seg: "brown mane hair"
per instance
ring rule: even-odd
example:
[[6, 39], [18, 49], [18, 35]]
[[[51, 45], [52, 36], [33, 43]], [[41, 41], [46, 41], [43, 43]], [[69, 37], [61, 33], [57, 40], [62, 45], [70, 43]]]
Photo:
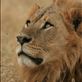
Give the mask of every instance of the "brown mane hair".
[[[53, 3], [52, 8], [56, 8], [60, 15], [62, 16], [64, 24], [65, 24], [66, 28], [67, 29], [69, 34], [67, 38], [66, 36], [66, 40], [67, 42], [65, 48], [64, 46], [65, 52], [61, 52], [65, 54], [63, 57], [59, 57], [61, 58], [42, 65], [38, 67], [39, 66], [32, 68], [31, 68], [27, 66], [23, 65], [23, 66], [19, 68], [21, 68], [23, 80], [26, 82], [82, 82], [82, 2], [79, 0], [53, 0]], [[36, 12], [39, 8], [40, 7], [35, 5], [35, 8], [33, 5], [33, 8], [30, 14], [29, 19], [32, 14], [36, 13], [35, 10]], [[58, 52], [54, 53], [56, 54], [60, 53]]]

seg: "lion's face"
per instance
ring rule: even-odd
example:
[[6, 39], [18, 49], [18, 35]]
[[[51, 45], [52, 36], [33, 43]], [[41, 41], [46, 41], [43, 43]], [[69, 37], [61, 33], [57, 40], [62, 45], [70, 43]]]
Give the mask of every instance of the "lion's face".
[[65, 49], [67, 42], [67, 38], [69, 35], [69, 33], [65, 24], [64, 20], [62, 16], [58, 10], [54, 9], [52, 8], [54, 7], [50, 7], [46, 9], [39, 9], [30, 16], [26, 22], [22, 30], [18, 36], [17, 35], [17, 39], [19, 43], [17, 51], [18, 55], [18, 59], [19, 63], [20, 63], [29, 67], [34, 67], [43, 65], [43, 64], [52, 62], [57, 60], [61, 58], [65, 55], [66, 51], [65, 53]]
[[40, 10], [31, 16], [30, 19], [27, 20], [25, 25], [20, 33], [21, 34], [17, 37], [19, 44], [19, 48], [17, 49], [18, 57], [19, 62], [28, 66], [33, 66], [31, 67], [41, 65], [45, 63], [49, 63], [50, 62], [58, 59], [63, 55], [66, 42], [66, 37], [68, 34], [67, 29], [66, 31], [65, 24], [61, 21], [63, 20], [60, 14], [55, 11], [57, 10], [51, 11], [54, 9], [52, 8], [49, 9], [45, 11], [47, 12], [42, 12], [43, 15], [38, 18], [39, 17], [33, 18], [33, 17], [40, 12], [42, 11]]

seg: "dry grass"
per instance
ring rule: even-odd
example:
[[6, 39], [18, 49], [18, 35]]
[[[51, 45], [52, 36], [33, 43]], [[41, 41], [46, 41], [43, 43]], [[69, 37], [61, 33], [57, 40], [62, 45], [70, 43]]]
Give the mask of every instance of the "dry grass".
[[[21, 29], [24, 24], [26, 19], [27, 19], [27, 13], [29, 9], [30, 11], [30, 7], [37, 1], [35, 0], [2, 0], [1, 4], [2, 10], [1, 14], [2, 20], [1, 18], [2, 23], [0, 24], [2, 24], [1, 31], [1, 82], [21, 82], [18, 75], [17, 71], [16, 67], [17, 69], [17, 63], [13, 62], [16, 61], [16, 55], [15, 51], [16, 47], [16, 36], [17, 34]], [[50, 0], [37, 0], [40, 5], [42, 6], [50, 4]]]

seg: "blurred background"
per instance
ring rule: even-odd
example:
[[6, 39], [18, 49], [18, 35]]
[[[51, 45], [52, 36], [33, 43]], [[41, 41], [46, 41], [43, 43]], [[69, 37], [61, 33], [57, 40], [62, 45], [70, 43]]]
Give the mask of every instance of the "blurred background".
[[2, 0], [1, 3], [1, 82], [21, 82], [20, 79], [20, 78], [17, 71], [17, 67], [16, 54], [16, 36], [21, 29], [24, 25], [25, 21], [27, 20], [27, 16], [28, 12], [34, 3], [38, 3], [39, 5], [44, 7], [49, 5], [50, 3], [51, 5], [52, 0]]

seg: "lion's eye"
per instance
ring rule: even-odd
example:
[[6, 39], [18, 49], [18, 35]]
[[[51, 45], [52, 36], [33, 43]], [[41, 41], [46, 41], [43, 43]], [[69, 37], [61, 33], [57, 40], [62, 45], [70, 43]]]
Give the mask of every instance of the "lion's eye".
[[43, 25], [42, 29], [46, 29], [52, 26], [53, 28], [54, 25], [47, 21], [46, 23], [45, 21], [44, 27]]
[[30, 24], [30, 20], [27, 20], [25, 24], [25, 28], [28, 28], [26, 27]]
[[30, 20], [28, 20], [26, 21], [27, 27], [30, 22]]

